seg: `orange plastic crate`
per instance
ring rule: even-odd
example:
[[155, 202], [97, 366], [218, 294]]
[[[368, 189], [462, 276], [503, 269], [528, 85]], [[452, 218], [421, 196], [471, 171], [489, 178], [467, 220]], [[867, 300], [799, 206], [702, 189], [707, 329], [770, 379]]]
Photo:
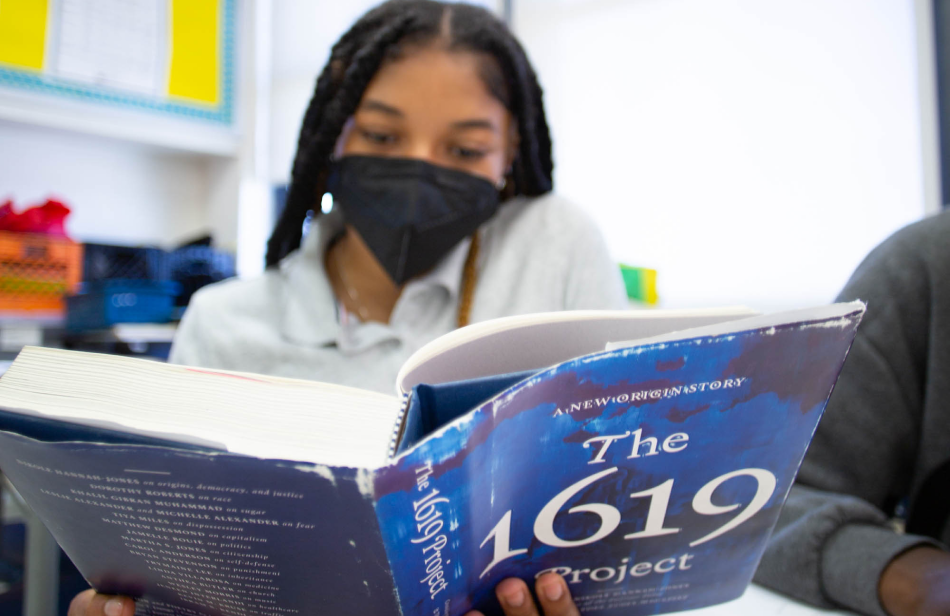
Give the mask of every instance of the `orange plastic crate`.
[[0, 232], [0, 317], [51, 318], [63, 318], [65, 311], [64, 296], [75, 292], [82, 276], [82, 245], [67, 239], [37, 235]]

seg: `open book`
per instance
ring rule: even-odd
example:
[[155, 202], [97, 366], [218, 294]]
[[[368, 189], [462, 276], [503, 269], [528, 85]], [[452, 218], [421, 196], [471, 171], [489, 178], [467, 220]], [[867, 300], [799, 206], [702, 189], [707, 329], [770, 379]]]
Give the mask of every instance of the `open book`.
[[742, 310], [553, 313], [500, 319], [462, 328], [420, 349], [402, 368], [395, 397], [320, 383], [161, 364], [125, 358], [37, 348], [25, 348], [0, 381], [0, 466], [90, 583], [101, 591], [139, 596], [139, 614], [282, 615], [325, 613], [461, 615], [472, 608], [499, 614], [492, 587], [507, 576], [530, 580], [548, 569], [563, 573], [583, 614], [652, 614], [700, 607], [737, 598], [747, 587], [853, 339], [864, 305], [851, 303], [759, 317]]

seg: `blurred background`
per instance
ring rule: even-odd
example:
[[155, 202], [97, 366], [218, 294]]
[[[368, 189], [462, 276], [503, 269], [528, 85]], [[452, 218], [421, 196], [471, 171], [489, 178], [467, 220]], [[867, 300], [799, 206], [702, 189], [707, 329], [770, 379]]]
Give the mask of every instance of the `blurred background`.
[[[661, 307], [739, 304], [770, 310], [830, 301], [866, 252], [895, 229], [941, 207], [934, 2], [924, 0], [487, 0], [482, 3], [510, 23], [540, 74], [554, 139], [557, 190], [586, 208], [600, 222], [616, 260], [656, 270]], [[275, 189], [287, 182], [301, 117], [332, 43], [373, 0], [2, 0], [0, 8], [0, 74], [0, 196], [20, 207], [57, 197], [73, 209], [65, 228], [76, 241], [172, 247], [207, 233], [221, 250], [233, 253], [241, 276], [262, 271], [264, 245], [275, 213]]]
[[[554, 141], [555, 190], [585, 207], [601, 225], [615, 260], [642, 269], [646, 303], [672, 308], [741, 304], [765, 311], [829, 303], [867, 252], [897, 228], [944, 208], [950, 126], [944, 41], [950, 29], [945, 0], [483, 0], [517, 33], [539, 73]], [[252, 276], [262, 272], [265, 245], [288, 179], [301, 118], [331, 45], [374, 0], [0, 0], [0, 366], [25, 344], [45, 343], [161, 357], [167, 351], [177, 318], [196, 287], [233, 275]], [[65, 613], [69, 598], [84, 585], [41, 526], [6, 493], [0, 547], [0, 615]]]

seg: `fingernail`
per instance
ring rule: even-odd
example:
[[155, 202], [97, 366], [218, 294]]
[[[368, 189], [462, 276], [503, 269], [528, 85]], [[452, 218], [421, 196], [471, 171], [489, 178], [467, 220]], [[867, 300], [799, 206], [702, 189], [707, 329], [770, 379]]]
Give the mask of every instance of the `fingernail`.
[[558, 601], [561, 597], [563, 593], [563, 589], [560, 583], [551, 583], [546, 585], [542, 589], [542, 591], [548, 600], [554, 602]]
[[511, 592], [504, 594], [505, 603], [510, 606], [516, 608], [522, 606], [525, 600], [524, 592], [519, 588], [511, 591]]
[[104, 611], [107, 616], [121, 616], [123, 612], [124, 608], [123, 603], [120, 599], [109, 599], [104, 606]]

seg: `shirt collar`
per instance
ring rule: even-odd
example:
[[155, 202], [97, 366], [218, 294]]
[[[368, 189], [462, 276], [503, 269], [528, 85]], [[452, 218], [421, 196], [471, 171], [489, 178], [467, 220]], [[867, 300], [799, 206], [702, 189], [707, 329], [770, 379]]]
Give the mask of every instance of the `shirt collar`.
[[397, 319], [389, 324], [355, 322], [345, 328], [341, 326], [337, 317], [337, 302], [323, 264], [323, 257], [329, 244], [343, 229], [342, 215], [337, 209], [317, 218], [302, 241], [299, 249], [284, 259], [279, 266], [283, 284], [284, 305], [281, 333], [284, 338], [298, 344], [312, 346], [325, 346], [335, 343], [342, 350], [356, 352], [389, 339], [400, 340], [399, 305], [414, 295], [438, 286], [447, 290], [452, 306], [457, 305], [460, 292], [462, 274], [471, 241], [468, 237], [455, 247], [429, 272], [408, 282], [392, 312]]
[[335, 298], [323, 264], [323, 256], [329, 243], [343, 228], [342, 216], [336, 211], [317, 218], [311, 226], [310, 231], [303, 239], [299, 249], [281, 261], [279, 265], [283, 298], [283, 319], [281, 325], [281, 334], [285, 339], [302, 345], [321, 346], [332, 343], [338, 338], [340, 329], [336, 314]]

